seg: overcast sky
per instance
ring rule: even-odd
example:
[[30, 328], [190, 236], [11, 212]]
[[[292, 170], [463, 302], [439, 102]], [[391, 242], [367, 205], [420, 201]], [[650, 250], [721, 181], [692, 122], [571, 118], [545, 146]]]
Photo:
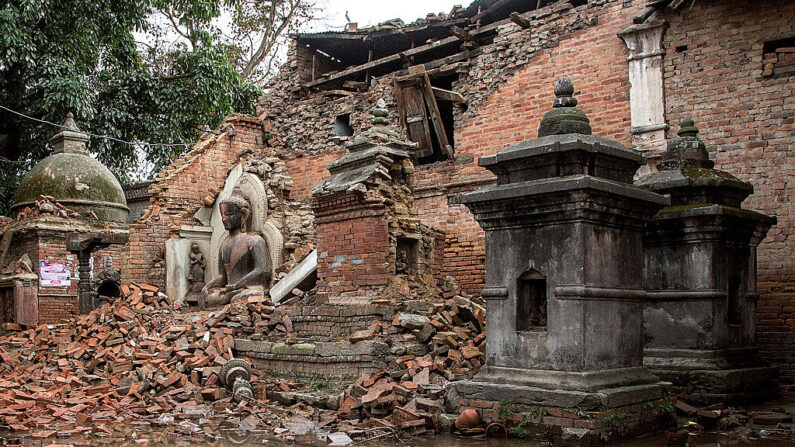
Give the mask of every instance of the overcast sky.
[[472, 0], [408, 0], [386, 1], [360, 0], [321, 0], [322, 9], [320, 13], [321, 19], [312, 24], [306, 31], [310, 32], [332, 30], [342, 30], [346, 23], [345, 14], [347, 10], [351, 20], [358, 23], [359, 28], [367, 27], [394, 18], [400, 18], [406, 23], [412, 22], [418, 18], [425, 17], [428, 12], [437, 13], [441, 12], [448, 13], [457, 3], [467, 7]]

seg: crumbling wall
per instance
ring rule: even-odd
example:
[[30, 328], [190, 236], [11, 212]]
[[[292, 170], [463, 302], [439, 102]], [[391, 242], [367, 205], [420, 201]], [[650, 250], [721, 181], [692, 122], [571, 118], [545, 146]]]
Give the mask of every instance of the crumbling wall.
[[286, 163], [277, 156], [277, 152], [271, 149], [252, 154], [243, 162], [243, 171], [258, 175], [264, 184], [268, 203], [268, 222], [274, 225], [282, 235], [283, 241], [282, 265], [274, 266], [276, 270], [275, 280], [279, 279], [292, 269], [304, 256], [310, 252], [315, 241], [314, 215], [308, 203], [295, 200], [291, 196], [293, 182]]
[[[415, 167], [415, 207], [423, 224], [439, 229], [445, 233], [443, 276], [452, 276], [465, 293], [479, 293], [484, 284], [484, 233], [467, 209], [456, 203], [456, 195], [494, 182], [493, 175], [477, 166], [477, 158], [497, 152], [509, 144], [536, 137], [539, 120], [549, 106], [553, 80], [565, 75], [570, 76], [580, 90], [580, 107], [590, 115], [595, 134], [630, 144], [629, 123], [629, 89], [626, 59], [628, 52], [616, 33], [631, 22], [641, 6], [638, 2], [603, 0], [576, 7], [564, 1], [541, 9], [529, 17], [533, 27], [525, 30], [513, 23], [503, 24], [493, 42], [480, 48], [476, 56], [458, 66], [459, 79], [453, 83], [453, 90], [463, 95], [468, 104], [454, 106], [455, 130], [455, 159]], [[403, 132], [399, 125], [393, 87], [394, 74], [372, 80], [368, 90], [361, 92], [326, 91], [309, 94], [296, 86], [295, 64], [291, 61], [271, 83], [271, 92], [260, 99], [258, 116], [270, 119], [279, 138], [278, 150], [285, 158], [295, 183], [294, 197], [304, 200], [315, 185], [328, 176], [326, 165], [346, 154], [343, 145], [335, 144], [334, 123], [336, 116], [348, 114], [354, 131], [362, 130], [375, 101], [382, 98], [386, 101], [392, 130]], [[346, 137], [337, 137], [337, 141], [344, 142]]]
[[[795, 131], [795, 81], [794, 72], [765, 73], [768, 59], [763, 60], [766, 42], [795, 37], [795, 2], [766, 1], [758, 4], [722, 0], [710, 2], [698, 1], [674, 14], [665, 15], [669, 25], [664, 35], [664, 78], [666, 118], [669, 123], [678, 123], [681, 118], [692, 115], [701, 131], [699, 135], [706, 144], [717, 167], [753, 184], [755, 191], [744, 203], [744, 207], [778, 218], [778, 223], [771, 228], [758, 251], [758, 313], [757, 340], [764, 358], [779, 365], [784, 383], [795, 380], [795, 240], [795, 216], [792, 212], [795, 195], [795, 161], [792, 150]], [[678, 129], [676, 125], [668, 133], [672, 138]]]
[[[257, 151], [264, 143], [264, 134], [261, 121], [253, 118], [240, 115], [233, 115], [226, 118], [220, 127], [213, 132], [203, 135], [189, 152], [161, 171], [153, 181], [149, 189], [152, 204], [138, 221], [130, 225], [130, 238], [123, 254], [124, 258], [122, 276], [123, 283], [134, 281], [151, 283], [165, 289], [164, 243], [173, 227], [181, 225], [186, 214], [191, 216], [204, 204], [203, 200], [208, 196], [212, 197], [226, 177], [228, 170], [237, 162], [244, 151]], [[230, 139], [228, 132], [233, 126], [238, 134]]]
[[[163, 170], [153, 181], [149, 190], [152, 204], [138, 221], [130, 225], [130, 240], [124, 251], [122, 278], [125, 283], [130, 281], [147, 282], [165, 289], [165, 272], [164, 245], [167, 238], [178, 235], [182, 225], [203, 225], [193, 217], [200, 208], [212, 206], [232, 168], [242, 162], [244, 171], [258, 175], [266, 186], [270, 221], [282, 234], [284, 241], [283, 265], [276, 267], [277, 277], [284, 274], [295, 262], [294, 255], [305, 254], [305, 246], [314, 242], [313, 216], [308, 205], [291, 199], [293, 184], [286, 165], [269, 146], [276, 142], [269, 130], [269, 121], [242, 115], [231, 115], [213, 132], [205, 134], [188, 153]], [[216, 256], [206, 252], [204, 256]]]

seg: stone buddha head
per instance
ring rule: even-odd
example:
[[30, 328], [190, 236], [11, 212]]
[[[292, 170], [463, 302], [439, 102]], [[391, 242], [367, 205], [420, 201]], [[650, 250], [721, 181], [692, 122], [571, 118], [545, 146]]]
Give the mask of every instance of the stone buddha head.
[[231, 196], [223, 200], [219, 203], [224, 228], [228, 231], [238, 230], [245, 231], [244, 225], [248, 220], [250, 213], [250, 206], [248, 202], [242, 195], [239, 190], [235, 189]]

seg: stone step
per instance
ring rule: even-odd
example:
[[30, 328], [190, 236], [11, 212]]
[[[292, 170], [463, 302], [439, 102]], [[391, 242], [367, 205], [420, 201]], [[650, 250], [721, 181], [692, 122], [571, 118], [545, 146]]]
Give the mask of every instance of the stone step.
[[384, 341], [368, 340], [355, 343], [334, 341], [308, 342], [289, 344], [281, 342], [237, 338], [234, 349], [236, 356], [249, 358], [255, 368], [274, 376], [297, 377], [301, 378], [322, 377], [331, 380], [354, 380], [363, 375], [368, 375], [386, 367], [388, 363], [393, 357], [390, 353], [390, 348]]
[[289, 319], [292, 331], [302, 338], [313, 337], [348, 337], [358, 330], [366, 329], [376, 322], [383, 321], [391, 321], [395, 313], [395, 307], [384, 305], [353, 305], [349, 306], [321, 305], [305, 306], [278, 306], [271, 316], [271, 321], [282, 321], [285, 316]]

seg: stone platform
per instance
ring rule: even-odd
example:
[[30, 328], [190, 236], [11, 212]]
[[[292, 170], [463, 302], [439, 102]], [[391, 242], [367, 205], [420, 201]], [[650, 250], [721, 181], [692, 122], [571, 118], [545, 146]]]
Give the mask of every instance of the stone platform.
[[351, 305], [347, 306], [329, 305], [299, 306], [291, 306], [277, 307], [272, 315], [270, 320], [281, 319], [285, 316], [289, 317], [294, 331], [300, 338], [315, 337], [349, 337], [356, 331], [366, 329], [374, 323], [380, 321], [389, 321], [395, 316], [395, 307], [387, 305]]
[[289, 344], [282, 342], [256, 341], [244, 339], [235, 339], [235, 350], [237, 356], [250, 358], [255, 368], [276, 376], [309, 378], [314, 377], [321, 377], [333, 380], [353, 380], [364, 374], [370, 374], [386, 367], [389, 360], [389, 345], [379, 341], [362, 341], [355, 343], [330, 341], [324, 342], [300, 342]]
[[747, 403], [763, 401], [772, 398], [778, 394], [779, 381], [777, 368], [766, 365], [759, 360], [754, 349], [749, 348], [715, 350], [659, 349], [645, 349], [644, 364], [656, 375], [662, 379], [673, 384], [673, 392], [683, 400], [694, 405], [709, 405], [717, 403]]
[[293, 378], [321, 378], [336, 381], [352, 381], [364, 374], [370, 374], [386, 367], [389, 361], [394, 357], [388, 344], [380, 340], [365, 340], [352, 343], [347, 339], [356, 331], [367, 329], [381, 321], [391, 321], [395, 313], [395, 306], [379, 305], [352, 305], [348, 306], [326, 305], [295, 305], [277, 307], [271, 315], [271, 324], [282, 322], [290, 334], [273, 330], [269, 333], [257, 334], [235, 340], [235, 356], [250, 358], [254, 367], [276, 377]]
[[673, 404], [668, 396], [669, 384], [653, 383], [602, 389], [588, 392], [473, 381], [457, 382], [450, 384], [446, 398], [447, 409], [475, 408], [480, 414], [485, 423], [502, 422], [508, 427], [511, 436], [543, 441], [562, 442], [566, 445], [588, 446], [599, 445], [605, 441], [643, 434], [669, 427], [673, 418]]

